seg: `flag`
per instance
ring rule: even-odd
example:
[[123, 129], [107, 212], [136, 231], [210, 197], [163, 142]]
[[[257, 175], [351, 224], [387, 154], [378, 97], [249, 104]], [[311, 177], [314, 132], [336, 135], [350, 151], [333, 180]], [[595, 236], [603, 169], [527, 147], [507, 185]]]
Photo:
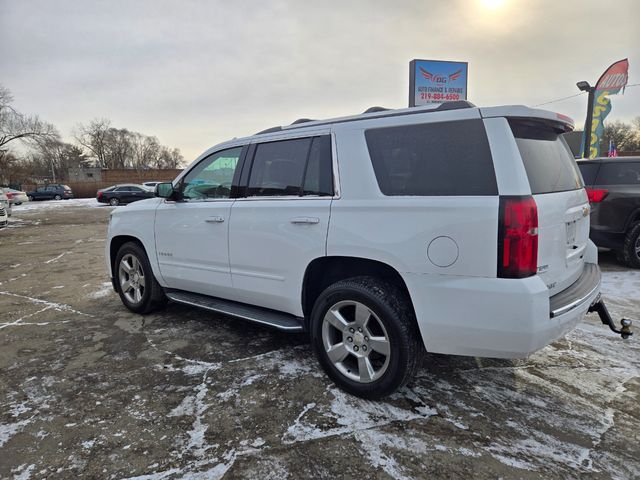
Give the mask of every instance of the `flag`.
[[600, 145], [604, 132], [604, 120], [611, 110], [611, 101], [608, 96], [617, 94], [622, 90], [623, 94], [628, 80], [628, 73], [629, 63], [627, 58], [614, 63], [602, 74], [595, 86], [594, 101], [592, 113], [592, 121], [589, 146], [589, 152], [582, 154], [586, 158], [594, 158], [600, 156]]
[[609, 144], [608, 157], [617, 157], [617, 151], [614, 143], [613, 140], [610, 140]]

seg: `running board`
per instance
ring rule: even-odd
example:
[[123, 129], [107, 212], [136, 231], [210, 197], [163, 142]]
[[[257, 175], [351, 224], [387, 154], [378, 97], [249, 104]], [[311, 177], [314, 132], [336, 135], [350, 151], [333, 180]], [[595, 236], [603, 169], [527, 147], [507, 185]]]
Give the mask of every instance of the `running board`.
[[291, 332], [304, 332], [303, 319], [292, 315], [272, 310], [200, 294], [176, 290], [168, 290], [165, 295], [171, 300], [175, 302], [200, 308], [262, 324], [281, 330]]

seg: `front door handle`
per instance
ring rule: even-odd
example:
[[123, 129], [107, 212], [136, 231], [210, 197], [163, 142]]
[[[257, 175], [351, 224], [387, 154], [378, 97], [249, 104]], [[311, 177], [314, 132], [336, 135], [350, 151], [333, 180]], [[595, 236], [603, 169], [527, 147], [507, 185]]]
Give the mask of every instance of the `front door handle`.
[[294, 217], [289, 221], [293, 224], [318, 224], [319, 222], [319, 218], [315, 217]]
[[224, 222], [224, 217], [220, 216], [212, 216], [205, 219], [205, 222], [210, 223], [219, 223]]

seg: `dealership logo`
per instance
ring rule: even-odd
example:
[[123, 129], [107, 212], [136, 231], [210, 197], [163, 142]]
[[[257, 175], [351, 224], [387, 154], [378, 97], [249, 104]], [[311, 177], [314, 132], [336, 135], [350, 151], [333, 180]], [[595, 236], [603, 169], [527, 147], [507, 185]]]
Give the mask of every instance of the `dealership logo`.
[[426, 79], [434, 83], [444, 84], [452, 82], [456, 80], [460, 77], [462, 73], [462, 68], [448, 75], [437, 74], [433, 74], [421, 67], [419, 67], [422, 76]]

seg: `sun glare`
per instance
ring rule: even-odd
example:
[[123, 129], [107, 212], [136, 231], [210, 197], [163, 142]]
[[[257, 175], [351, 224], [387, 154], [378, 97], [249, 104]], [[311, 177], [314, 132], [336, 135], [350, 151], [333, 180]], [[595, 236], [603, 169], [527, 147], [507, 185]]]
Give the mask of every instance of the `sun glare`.
[[505, 4], [505, 0], [480, 0], [482, 5], [487, 8], [493, 10], [501, 7]]

